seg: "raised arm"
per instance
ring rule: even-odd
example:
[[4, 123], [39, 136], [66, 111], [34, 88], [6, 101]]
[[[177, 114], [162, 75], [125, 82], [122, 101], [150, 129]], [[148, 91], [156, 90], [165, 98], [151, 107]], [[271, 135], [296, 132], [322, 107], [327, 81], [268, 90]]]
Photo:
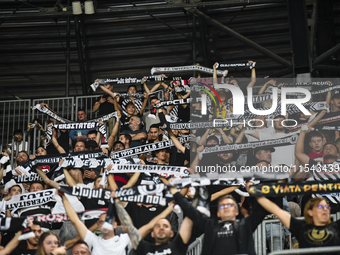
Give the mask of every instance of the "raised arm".
[[224, 195], [228, 194], [239, 188], [241, 186], [231, 186], [233, 187], [228, 187], [217, 192], [211, 195], [211, 201], [213, 201]]
[[130, 238], [132, 244], [135, 250], [136, 250], [139, 244], [142, 239], [142, 237], [138, 230], [135, 228], [129, 215], [124, 208], [119, 199], [116, 199], [115, 202], [116, 211], [119, 218], [121, 222], [126, 228]]
[[308, 155], [304, 153], [304, 143], [306, 134], [308, 131], [307, 132], [300, 129], [300, 133], [295, 147], [295, 155], [297, 159], [298, 159], [302, 166], [304, 166], [309, 163], [310, 158]]
[[[251, 88], [255, 85], [256, 81], [256, 73], [255, 68], [254, 66], [251, 70], [251, 80], [247, 87], [248, 88], [250, 87]], [[252, 64], [254, 62], [250, 60], [247, 62]]]
[[86, 226], [84, 224], [79, 218], [77, 214], [72, 207], [65, 195], [63, 195], [63, 199], [62, 197], [64, 207], [67, 214], [70, 220], [76, 229], [81, 239], [84, 240], [87, 232], [88, 230]]
[[59, 186], [59, 184], [58, 183], [53, 181], [48, 178], [46, 174], [45, 174], [39, 166], [38, 166], [35, 168], [37, 172], [44, 182], [48, 185], [58, 190]]
[[208, 134], [211, 134], [212, 133], [212, 129], [207, 129], [203, 135], [201, 136], [199, 145], [206, 145], [207, 138]]
[[257, 197], [257, 200], [258, 202], [264, 209], [273, 214], [276, 215], [283, 224], [283, 225], [289, 229], [290, 229], [290, 225], [291, 215], [286, 211], [281, 209], [281, 208], [271, 201], [264, 197]]
[[109, 152], [110, 151], [111, 151], [113, 145], [115, 141], [115, 139], [119, 131], [119, 126], [121, 117], [121, 113], [118, 109], [117, 111], [117, 120], [116, 118], [115, 124], [112, 129], [111, 133], [108, 139]]
[[63, 172], [65, 177], [66, 183], [70, 186], [77, 186], [77, 183], [76, 182], [72, 177], [66, 168], [63, 168]]
[[171, 130], [168, 130], [169, 137], [170, 137], [174, 144], [176, 148], [182, 152], [184, 155], [186, 147], [182, 145], [176, 137]]
[[185, 217], [181, 225], [179, 233], [182, 239], [184, 244], [187, 244], [189, 241], [191, 237], [192, 229], [193, 225], [193, 221], [190, 218], [186, 217]]
[[19, 245], [20, 241], [18, 239], [19, 237], [22, 233], [21, 229], [11, 240], [11, 241], [7, 243], [7, 244], [4, 248], [4, 249], [0, 251], [0, 255], [7, 255], [11, 254], [14, 249]]
[[190, 166], [190, 173], [196, 173], [196, 167], [199, 165], [200, 161], [199, 153], [203, 151], [204, 150], [204, 146], [202, 145], [200, 145], [196, 150], [196, 155]]
[[55, 136], [53, 134], [52, 136], [52, 140], [51, 140], [54, 146], [60, 154], [65, 153], [66, 153], [63, 147], [60, 146]]
[[148, 98], [149, 94], [146, 92], [144, 92], [144, 98], [142, 106], [139, 112], [140, 116], [141, 114], [142, 116], [145, 109], [148, 102]]
[[264, 93], [268, 85], [270, 84], [275, 86], [276, 85], [276, 81], [272, 79], [268, 81], [262, 86], [262, 87], [258, 93], [258, 95], [260, 95]]
[[129, 188], [134, 186], [137, 182], [140, 176], [140, 172], [135, 172], [131, 177], [127, 183], [126, 185], [122, 186], [122, 188]]
[[152, 231], [152, 230], [157, 221], [160, 219], [166, 218], [169, 214], [173, 211], [174, 203], [170, 203], [168, 207], [159, 214], [153, 218], [150, 222], [139, 228], [138, 231], [143, 239], [144, 238]]
[[[67, 250], [71, 248], [80, 240], [81, 240], [79, 233], [75, 238], [65, 241], [66, 248]], [[93, 232], [98, 229], [99, 225], [99, 224], [98, 220], [96, 223], [92, 225], [89, 229], [92, 233]]]
[[216, 67], [218, 63], [219, 62], [215, 62], [213, 66], [213, 82], [214, 84], [218, 84], [217, 70]]

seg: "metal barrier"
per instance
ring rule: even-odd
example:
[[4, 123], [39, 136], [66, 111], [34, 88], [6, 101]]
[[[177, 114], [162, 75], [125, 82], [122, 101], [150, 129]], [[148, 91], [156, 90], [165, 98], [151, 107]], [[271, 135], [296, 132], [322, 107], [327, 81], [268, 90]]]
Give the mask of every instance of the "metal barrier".
[[87, 120], [89, 120], [94, 119], [98, 117], [98, 111], [94, 112], [92, 110], [95, 103], [100, 96], [101, 95], [94, 95], [92, 96], [82, 96], [76, 97], [75, 106], [75, 120], [77, 120], [77, 113], [79, 109], [85, 109], [85, 111], [87, 115]]
[[[266, 230], [266, 225], [269, 224], [279, 224], [280, 226], [280, 233], [282, 233], [282, 229], [284, 228], [283, 224], [281, 223], [279, 219], [273, 219], [271, 220], [263, 220], [259, 226], [258, 226], [253, 235], [255, 246], [255, 250], [257, 255], [266, 255], [267, 253]], [[331, 217], [333, 221], [333, 222], [340, 219], [340, 212], [336, 213], [338, 214], [332, 214]], [[289, 250], [292, 249], [291, 242], [291, 234], [290, 232], [288, 236], [289, 238]], [[273, 247], [273, 236], [271, 233], [271, 247]], [[296, 219], [301, 219], [302, 221], [305, 217], [299, 217]], [[280, 244], [283, 248], [284, 243], [280, 243]], [[282, 236], [280, 236], [280, 241], [282, 241]], [[279, 251], [274, 251], [277, 252], [281, 252]], [[296, 250], [298, 249], [294, 249], [292, 250]], [[272, 231], [272, 226], [271, 229]]]
[[187, 250], [187, 255], [200, 255], [202, 250], [202, 246], [204, 237], [204, 234], [202, 235], [196, 239], [193, 243], [190, 244]]
[[[49, 108], [55, 111], [56, 112], [62, 117], [72, 121], [76, 119], [74, 113], [74, 98], [72, 97], [61, 97], [63, 98], [58, 98], [38, 99], [32, 100], [32, 105], [34, 106], [37, 104], [44, 103], [48, 104]], [[33, 111], [32, 114], [32, 119], [36, 118], [43, 122], [41, 123], [43, 124], [49, 122], [49, 117], [45, 114], [38, 111]], [[46, 128], [46, 126], [43, 127]]]
[[[27, 126], [29, 122], [31, 114], [31, 100], [12, 100], [8, 101], [0, 101], [0, 105], [1, 131], [1, 151], [6, 150], [8, 152], [13, 149], [6, 146], [11, 144], [13, 148], [17, 148], [14, 141], [13, 134], [14, 130], [19, 129], [23, 131], [23, 137], [22, 144], [26, 147], [25, 145], [27, 141], [27, 136], [25, 131], [27, 130]], [[11, 153], [11, 163], [15, 157], [14, 153]]]
[[324, 247], [304, 248], [288, 250], [276, 251], [269, 254], [270, 255], [283, 255], [308, 254], [322, 254], [339, 252], [340, 250], [340, 246], [335, 246], [333, 247]]

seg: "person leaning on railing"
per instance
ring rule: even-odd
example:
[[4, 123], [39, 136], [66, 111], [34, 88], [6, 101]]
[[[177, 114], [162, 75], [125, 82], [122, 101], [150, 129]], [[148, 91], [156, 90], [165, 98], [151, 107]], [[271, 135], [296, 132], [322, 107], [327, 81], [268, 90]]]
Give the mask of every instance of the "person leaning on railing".
[[258, 197], [257, 200], [260, 205], [269, 212], [277, 216], [281, 221], [297, 239], [299, 243], [299, 248], [317, 247], [324, 246], [340, 246], [340, 220], [333, 222], [331, 220], [330, 206], [326, 199], [322, 197], [316, 197], [309, 200], [306, 204], [304, 211], [304, 220], [299, 220], [291, 216], [288, 212], [283, 210], [265, 197]]

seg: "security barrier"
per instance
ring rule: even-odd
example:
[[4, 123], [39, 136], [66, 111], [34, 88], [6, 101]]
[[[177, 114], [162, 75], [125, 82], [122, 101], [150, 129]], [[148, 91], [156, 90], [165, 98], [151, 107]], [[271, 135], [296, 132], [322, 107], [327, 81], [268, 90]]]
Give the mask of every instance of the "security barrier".
[[[14, 130], [19, 129], [25, 131], [31, 117], [31, 100], [12, 100], [8, 101], [0, 101], [0, 105], [1, 133], [1, 151], [10, 152], [15, 150], [12, 149], [18, 148], [16, 143], [13, 137]], [[25, 132], [23, 132], [23, 145], [25, 145], [25, 141], [27, 141], [27, 137]], [[15, 157], [15, 153], [11, 153], [11, 162]]]
[[327, 247], [309, 248], [305, 248], [288, 250], [276, 251], [268, 254], [271, 255], [288, 255], [307, 254], [325, 254], [339, 252], [340, 250], [340, 246], [335, 246], [333, 247]]
[[193, 243], [190, 244], [187, 250], [187, 255], [200, 255], [202, 250], [202, 246], [204, 237], [204, 234], [202, 235], [196, 239]]

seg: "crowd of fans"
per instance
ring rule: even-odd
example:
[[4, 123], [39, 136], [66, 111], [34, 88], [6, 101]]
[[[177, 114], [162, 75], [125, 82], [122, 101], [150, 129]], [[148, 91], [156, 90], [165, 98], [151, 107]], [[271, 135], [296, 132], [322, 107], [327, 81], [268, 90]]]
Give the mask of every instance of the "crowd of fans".
[[[25, 229], [15, 233], [11, 228], [1, 231], [1, 254], [131, 254], [185, 254], [189, 244], [205, 233], [202, 254], [255, 254], [253, 232], [264, 219], [279, 219], [286, 228], [281, 228], [279, 223], [267, 226], [267, 252], [294, 247], [340, 246], [339, 222], [331, 222], [330, 215], [339, 211], [340, 198], [338, 193], [275, 196], [266, 198], [249, 196], [249, 188], [260, 183], [279, 183], [311, 180], [325, 182], [339, 179], [338, 164], [340, 141], [337, 118], [340, 114], [340, 93], [334, 90], [327, 91], [317, 99], [313, 97], [313, 102], [324, 101], [328, 107], [315, 112], [311, 110], [309, 115], [294, 112], [283, 115], [251, 117], [251, 126], [243, 124], [205, 129], [170, 129], [171, 123], [211, 122], [215, 119], [227, 119], [233, 117], [232, 91], [218, 87], [215, 98], [208, 97], [208, 115], [201, 114], [203, 100], [195, 100], [205, 94], [205, 90], [188, 90], [180, 81], [161, 81], [152, 86], [143, 78], [142, 83], [143, 91], [139, 94], [136, 85], [132, 84], [127, 87], [126, 96], [120, 96], [111, 84], [100, 85], [104, 92], [95, 103], [92, 110], [102, 116], [117, 111], [117, 118], [106, 122], [109, 132], [106, 139], [96, 129], [60, 130], [54, 128], [51, 142], [35, 148], [35, 154], [29, 156], [26, 152], [31, 145], [23, 140], [23, 131], [17, 129], [13, 133], [15, 144], [9, 144], [2, 154], [0, 176], [3, 183], [3, 197], [1, 227], [8, 218], [16, 219], [40, 215], [67, 213], [69, 220], [58, 224], [53, 224], [46, 230], [42, 222], [29, 220], [28, 224], [33, 235], [24, 238]], [[110, 167], [97, 169], [63, 168], [64, 178], [56, 180], [53, 172], [62, 165], [63, 159], [52, 166], [39, 165], [35, 170], [44, 182], [15, 182], [13, 176], [25, 174], [18, 168], [35, 159], [73, 152], [80, 153], [100, 149], [109, 158], [113, 153], [171, 139], [175, 146], [155, 150], [129, 157], [114, 159], [114, 164], [165, 165], [187, 167], [191, 174], [209, 178], [216, 173], [215, 169], [236, 169], [236, 173], [231, 171], [218, 172], [219, 178], [228, 179], [229, 185], [214, 185], [184, 188], [180, 190], [171, 184], [172, 175], [144, 172], [104, 174]], [[162, 183], [167, 184], [176, 206], [172, 203], [166, 206], [121, 201], [117, 197], [112, 208], [115, 191], [123, 188]], [[57, 188], [53, 201], [43, 204], [20, 208], [12, 211], [3, 209], [16, 196], [29, 192], [39, 192], [51, 188]], [[97, 189], [103, 188], [112, 190], [112, 201], [74, 196], [58, 192], [59, 184]], [[280, 140], [294, 135], [299, 136], [294, 143], [286, 144], [274, 143], [265, 147], [221, 151], [217, 153], [205, 153], [205, 148], [230, 144], [244, 144], [275, 139]], [[256, 84], [262, 86], [257, 94], [271, 94], [273, 88], [281, 88], [285, 86], [280, 80], [269, 79], [263, 84], [257, 84], [255, 68], [251, 68], [251, 80], [246, 83], [228, 76], [224, 81], [245, 91]], [[77, 213], [100, 209], [108, 209], [95, 219], [82, 221]], [[44, 135], [44, 128], [37, 119], [28, 124], [28, 134], [38, 130]], [[155, 107], [161, 102], [192, 98], [191, 104], [171, 104], [161, 107]], [[78, 122], [87, 122], [87, 109], [78, 109]], [[271, 99], [255, 104], [260, 108], [272, 107]], [[297, 128], [288, 128], [285, 120], [296, 120]], [[12, 155], [16, 158], [13, 166], [4, 161]], [[181, 143], [178, 139], [189, 136], [192, 142]], [[242, 171], [246, 166], [254, 171], [244, 176]], [[214, 64], [214, 84], [219, 83]], [[155, 91], [162, 91], [162, 97], [156, 96]], [[215, 99], [219, 99], [222, 104], [212, 104]], [[57, 122], [53, 118], [46, 128]], [[306, 220], [297, 220], [302, 214]], [[289, 231], [294, 237], [289, 239]]]

